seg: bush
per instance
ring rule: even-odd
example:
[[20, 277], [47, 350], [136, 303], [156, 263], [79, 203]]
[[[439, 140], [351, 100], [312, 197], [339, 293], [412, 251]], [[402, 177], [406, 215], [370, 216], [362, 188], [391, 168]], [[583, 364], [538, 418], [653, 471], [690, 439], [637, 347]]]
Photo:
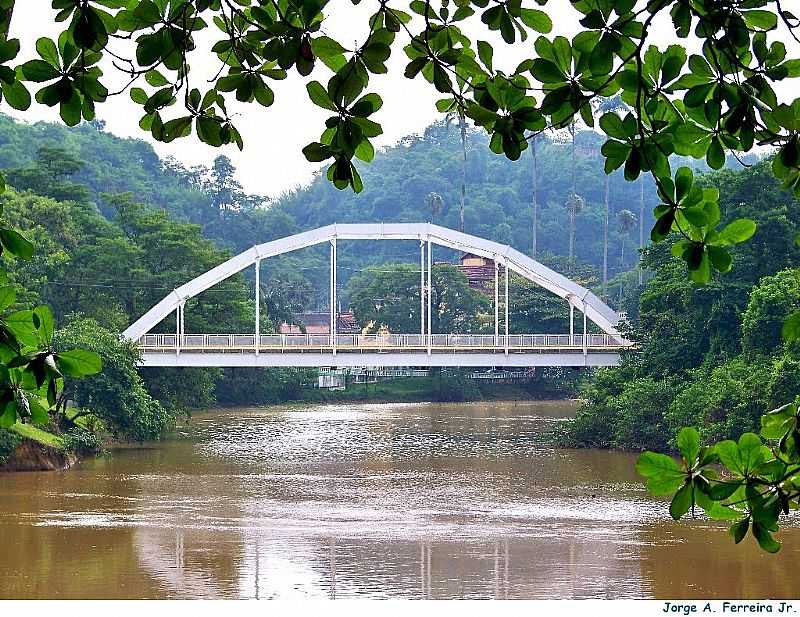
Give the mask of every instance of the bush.
[[312, 373], [317, 373], [308, 369], [282, 368], [261, 369], [257, 368], [232, 368], [224, 370], [223, 375], [217, 385], [216, 394], [217, 401], [223, 405], [255, 405], [285, 402], [302, 398], [302, 384], [309, 381], [313, 381]]
[[7, 462], [9, 457], [13, 454], [16, 448], [23, 439], [15, 433], [4, 429], [0, 429], [0, 465], [3, 465]]
[[768, 384], [773, 365], [771, 361], [739, 356], [711, 370], [699, 369], [690, 375], [691, 383], [676, 396], [666, 415], [666, 430], [671, 437], [685, 426], [696, 426], [704, 439], [715, 440], [735, 438], [748, 431], [758, 431], [761, 416], [768, 405]]
[[75, 405], [88, 411], [79, 411], [74, 418], [90, 413], [100, 418], [104, 425], [115, 437], [137, 441], [158, 439], [161, 433], [173, 425], [175, 417], [174, 411], [166, 409], [148, 393], [138, 372], [136, 364], [139, 358], [139, 353], [134, 344], [103, 328], [95, 320], [78, 317], [73, 319], [62, 329], [57, 332], [55, 341], [58, 348], [82, 347], [96, 352], [103, 358], [103, 372], [80, 380], [70, 380], [67, 387], [71, 390], [69, 394]]
[[63, 435], [63, 440], [65, 451], [72, 452], [80, 456], [89, 456], [101, 453], [103, 450], [102, 442], [99, 436], [92, 432], [81, 427], [74, 427]]
[[800, 270], [784, 270], [772, 276], [764, 277], [751, 292], [746, 309], [742, 316], [742, 349], [747, 352], [770, 354], [782, 347], [781, 330], [785, 318], [800, 305]]
[[434, 375], [433, 386], [434, 399], [439, 402], [460, 402], [480, 400], [481, 396], [480, 390], [474, 380], [467, 377], [463, 371], [445, 372], [440, 370], [438, 376]]
[[612, 439], [612, 446], [617, 448], [639, 450], [649, 449], [664, 450], [668, 445], [667, 438], [669, 434], [665, 429], [664, 415], [676, 393], [676, 388], [672, 380], [668, 379], [657, 380], [650, 377], [642, 377], [629, 382], [622, 394], [614, 399], [611, 408], [616, 421], [613, 426]]

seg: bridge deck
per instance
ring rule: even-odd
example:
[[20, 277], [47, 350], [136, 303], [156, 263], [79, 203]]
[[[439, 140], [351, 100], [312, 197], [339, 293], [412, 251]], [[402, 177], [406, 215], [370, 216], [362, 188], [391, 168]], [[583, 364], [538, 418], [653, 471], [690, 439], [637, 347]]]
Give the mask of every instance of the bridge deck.
[[424, 366], [608, 366], [619, 364], [619, 351], [630, 345], [627, 341], [605, 334], [571, 335], [528, 334], [507, 336], [435, 334], [428, 336], [416, 334], [366, 335], [337, 335], [334, 340], [328, 335], [260, 335], [256, 350], [256, 335], [238, 334], [147, 334], [137, 341], [146, 366]]

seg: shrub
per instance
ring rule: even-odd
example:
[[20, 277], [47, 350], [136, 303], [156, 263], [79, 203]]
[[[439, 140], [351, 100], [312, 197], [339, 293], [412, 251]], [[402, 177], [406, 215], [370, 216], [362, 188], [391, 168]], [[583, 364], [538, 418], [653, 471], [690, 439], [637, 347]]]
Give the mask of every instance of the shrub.
[[9, 457], [13, 454], [16, 448], [23, 439], [15, 433], [4, 429], [0, 429], [0, 465], [3, 465], [7, 462]]
[[74, 427], [67, 432], [63, 436], [64, 447], [66, 451], [73, 452], [80, 456], [88, 456], [98, 454], [104, 451], [100, 437], [94, 433], [81, 427]]

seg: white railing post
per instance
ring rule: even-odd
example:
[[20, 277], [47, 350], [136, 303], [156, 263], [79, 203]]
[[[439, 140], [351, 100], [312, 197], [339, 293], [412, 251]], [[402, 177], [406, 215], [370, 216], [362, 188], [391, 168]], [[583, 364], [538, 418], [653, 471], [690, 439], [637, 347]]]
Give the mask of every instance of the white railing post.
[[505, 286], [505, 354], [509, 354], [509, 272], [507, 260], [504, 260]]
[[261, 259], [256, 259], [255, 264], [255, 327], [254, 350], [255, 355], [259, 355], [260, 337], [260, 263]]

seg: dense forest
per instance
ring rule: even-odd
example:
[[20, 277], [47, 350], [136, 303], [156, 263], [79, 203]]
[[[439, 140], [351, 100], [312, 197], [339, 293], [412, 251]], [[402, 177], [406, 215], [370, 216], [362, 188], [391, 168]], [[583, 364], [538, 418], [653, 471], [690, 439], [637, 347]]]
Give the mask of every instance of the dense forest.
[[793, 240], [800, 229], [800, 205], [791, 193], [781, 189], [766, 161], [740, 171], [723, 170], [703, 177], [704, 185], [718, 187], [725, 219], [745, 216], [758, 222], [755, 237], [735, 249], [733, 273], [717, 276], [711, 283], [701, 287], [690, 282], [680, 261], [671, 255], [668, 246], [659, 244], [645, 250], [644, 265], [655, 274], [639, 294], [628, 297], [630, 336], [639, 346], [627, 355], [620, 367], [598, 371], [583, 387], [584, 405], [569, 432], [568, 440], [576, 445], [638, 449], [672, 450], [675, 433], [684, 426], [698, 426], [704, 439], [717, 440], [759, 429], [760, 416], [767, 411], [792, 401], [800, 389], [800, 358], [796, 344], [785, 344], [780, 338], [784, 319], [800, 305], [800, 251]]

